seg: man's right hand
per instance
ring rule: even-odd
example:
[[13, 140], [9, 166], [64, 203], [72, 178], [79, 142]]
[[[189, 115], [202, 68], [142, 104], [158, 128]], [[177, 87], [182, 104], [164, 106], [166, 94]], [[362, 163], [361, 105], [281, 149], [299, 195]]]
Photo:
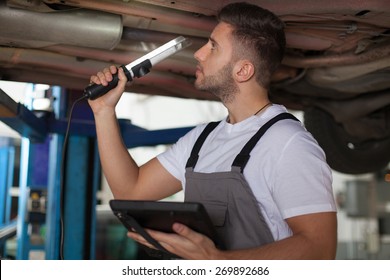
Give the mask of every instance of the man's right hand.
[[118, 72], [118, 76], [119, 80], [118, 85], [113, 89], [108, 92], [104, 95], [94, 100], [88, 100], [90, 106], [94, 114], [97, 115], [107, 110], [114, 111], [117, 104], [124, 91], [127, 80], [122, 68], [118, 68], [112, 65], [111, 67], [105, 68], [100, 72], [95, 75], [91, 75], [90, 81], [91, 83], [100, 84], [106, 86], [112, 79], [112, 75]]

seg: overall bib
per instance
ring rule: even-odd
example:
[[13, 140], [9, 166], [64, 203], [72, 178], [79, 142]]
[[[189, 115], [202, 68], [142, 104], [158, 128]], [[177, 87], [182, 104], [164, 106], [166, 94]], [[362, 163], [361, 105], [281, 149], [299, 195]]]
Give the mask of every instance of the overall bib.
[[234, 160], [230, 171], [224, 172], [206, 173], [194, 172], [200, 150], [207, 137], [219, 122], [213, 122], [208, 124], [197, 140], [192, 150], [190, 157], [187, 162], [185, 176], [186, 180], [185, 197], [185, 201], [190, 202], [199, 202], [204, 205], [213, 223], [217, 230], [218, 235], [224, 245], [222, 249], [232, 250], [233, 249], [241, 249], [257, 247], [270, 243], [274, 241], [272, 234], [264, 218], [257, 201], [251, 189], [243, 175], [243, 171], [250, 157], [250, 153], [264, 133], [276, 122], [283, 119], [290, 119], [297, 120], [294, 116], [288, 113], [281, 113], [262, 126], [243, 148]]

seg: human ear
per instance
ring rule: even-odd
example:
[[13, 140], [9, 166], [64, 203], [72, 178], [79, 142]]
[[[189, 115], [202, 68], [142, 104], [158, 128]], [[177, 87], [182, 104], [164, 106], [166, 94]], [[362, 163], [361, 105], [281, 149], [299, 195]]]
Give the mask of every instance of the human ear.
[[235, 78], [237, 81], [238, 82], [243, 82], [247, 81], [253, 77], [254, 75], [254, 66], [250, 61], [246, 60], [240, 60], [235, 64], [234, 71]]

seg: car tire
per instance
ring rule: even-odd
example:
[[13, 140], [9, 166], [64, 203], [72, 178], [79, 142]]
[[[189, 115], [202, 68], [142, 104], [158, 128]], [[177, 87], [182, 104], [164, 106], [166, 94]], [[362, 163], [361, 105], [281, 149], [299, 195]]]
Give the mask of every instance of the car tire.
[[323, 110], [316, 108], [311, 108], [304, 111], [304, 122], [307, 129], [314, 137], [325, 152], [327, 161], [331, 168], [339, 172], [349, 174], [358, 174], [376, 172], [384, 169], [390, 160], [390, 139], [380, 140], [374, 139], [367, 139], [364, 143], [360, 143], [351, 137], [345, 130], [341, 124], [336, 123], [332, 116]]

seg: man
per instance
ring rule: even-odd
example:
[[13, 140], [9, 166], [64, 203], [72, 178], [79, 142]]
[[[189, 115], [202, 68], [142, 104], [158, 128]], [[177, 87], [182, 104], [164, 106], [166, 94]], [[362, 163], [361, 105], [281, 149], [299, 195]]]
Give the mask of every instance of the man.
[[[170, 234], [148, 230], [149, 234], [170, 252], [186, 259], [331, 259], [335, 257], [337, 237], [336, 209], [332, 192], [330, 169], [326, 163], [324, 154], [316, 142], [297, 120], [290, 118], [283, 106], [272, 104], [268, 98], [268, 88], [271, 76], [281, 62], [285, 45], [283, 23], [272, 13], [259, 7], [244, 3], [234, 3], [223, 8], [218, 16], [219, 23], [213, 31], [207, 44], [197, 51], [194, 56], [198, 62], [195, 85], [198, 89], [208, 91], [219, 97], [228, 110], [228, 118], [213, 126], [200, 125], [183, 137], [167, 151], [142, 166], [138, 167], [123, 145], [115, 114], [115, 107], [124, 90], [126, 78], [121, 68], [118, 73], [120, 82], [117, 87], [102, 97], [89, 102], [95, 117], [99, 149], [104, 172], [115, 198], [125, 199], [159, 200], [185, 189], [185, 201], [198, 201], [205, 205], [228, 250], [219, 250], [210, 239], [181, 224], [174, 224], [173, 229], [176, 234]], [[105, 85], [117, 71], [117, 67], [111, 66], [91, 77], [92, 82]], [[145, 245], [151, 247], [139, 234], [129, 232], [128, 236]], [[256, 139], [249, 140], [256, 134]]]

